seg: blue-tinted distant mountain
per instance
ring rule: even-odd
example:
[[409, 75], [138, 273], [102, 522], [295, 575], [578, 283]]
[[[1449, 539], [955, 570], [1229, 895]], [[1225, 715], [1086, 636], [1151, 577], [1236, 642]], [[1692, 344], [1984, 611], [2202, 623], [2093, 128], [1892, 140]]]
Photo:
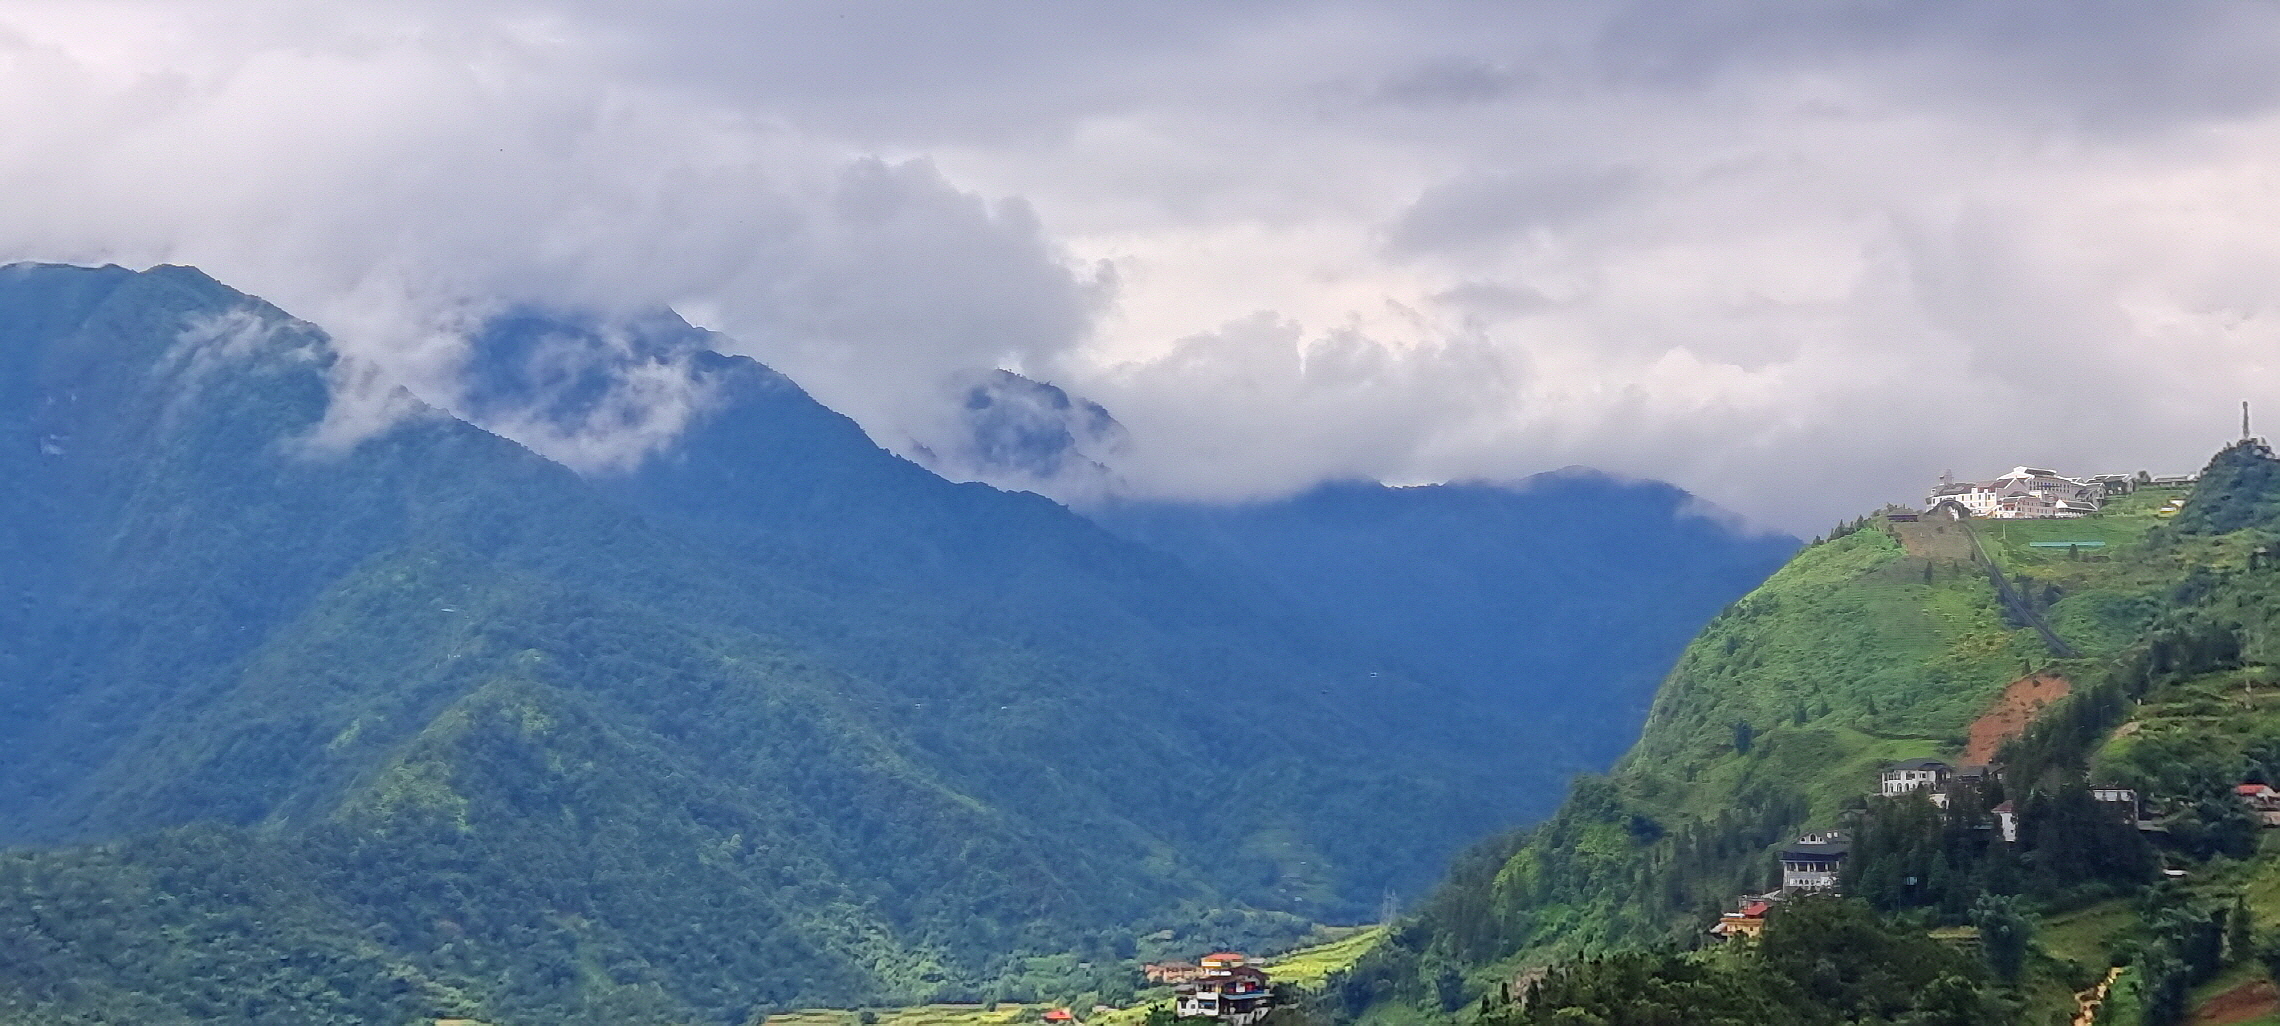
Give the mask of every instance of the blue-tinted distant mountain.
[[477, 423], [496, 420], [541, 421], [567, 433], [614, 412], [623, 412], [630, 384], [656, 371], [678, 369], [714, 346], [712, 334], [690, 325], [669, 311], [653, 311], [617, 318], [585, 313], [519, 308], [487, 319], [469, 342], [457, 405], [462, 413]]
[[1004, 488], [1037, 491], [1068, 502], [1103, 499], [1118, 484], [1110, 463], [1128, 444], [1127, 430], [1102, 406], [1052, 385], [1001, 369], [978, 376], [961, 390], [952, 427], [933, 443], [915, 445], [914, 457], [929, 468], [951, 479], [987, 481]]
[[[581, 474], [477, 425], [398, 396], [394, 426], [344, 445], [332, 383], [347, 369], [323, 332], [193, 269], [0, 267], [0, 789], [0, 844], [37, 846], [0, 854], [0, 1014], [48, 1020], [372, 1022], [467, 1015], [498, 1023], [742, 1021], [770, 1006], [984, 996], [1037, 979], [1029, 953], [1075, 953], [1052, 987], [1112, 987], [1116, 956], [1268, 941], [1317, 920], [1364, 916], [1387, 890], [1415, 890], [1465, 840], [1542, 811], [1593, 747], [1540, 745], [1548, 728], [1630, 700], [1583, 656], [1502, 672], [1505, 647], [1464, 637], [1472, 629], [1616, 648], [1651, 646], [1654, 630], [1612, 642], [1623, 596], [1650, 595], [1675, 616], [1718, 581], [1731, 538], [1689, 533], [1676, 492], [1602, 483], [1541, 507], [1543, 491], [1330, 489], [1294, 503], [1230, 511], [1128, 510], [1131, 542], [1039, 496], [950, 482], [886, 451], [789, 381], [666, 313], [627, 318], [516, 310], [477, 333], [455, 411], [578, 464]], [[997, 378], [976, 410], [1010, 459], [1067, 455], [1051, 417], [1078, 443], [1113, 436], [1094, 408], [1018, 378]], [[1594, 551], [1612, 562], [1628, 590], [1589, 588]], [[1547, 700], [1537, 683], [1564, 665], [1572, 702]]]
[[1506, 743], [1474, 695], [1427, 688], [1257, 607], [1246, 589], [1109, 533], [1041, 497], [949, 482], [887, 452], [767, 367], [712, 352], [680, 321], [515, 314], [478, 338], [463, 411], [501, 426], [593, 447], [584, 477], [470, 423], [406, 401], [399, 423], [350, 447], [326, 434], [340, 358], [323, 332], [192, 270], [16, 266], [0, 272], [0, 842], [47, 846], [0, 856], [0, 1011], [56, 1020], [364, 1022], [464, 1015], [502, 1023], [739, 1020], [766, 1006], [982, 995], [1019, 975], [1026, 952], [1078, 952], [1103, 965], [1162, 928], [1181, 946], [1256, 942], [1316, 918], [1350, 917], [1430, 877], [1451, 848], [1550, 800], [1563, 770]]
[[1095, 518], [1119, 533], [1173, 553], [1334, 648], [1383, 663], [1395, 672], [1468, 695], [1493, 711], [1507, 737], [1566, 767], [1604, 768], [1634, 740], [1660, 677], [1695, 632], [1724, 605], [1778, 568], [1800, 543], [1791, 537], [1746, 532], [1728, 518], [1705, 517], [1700, 501], [1667, 484], [1621, 480], [1578, 467], [1506, 485], [1476, 483], [1397, 488], [1370, 483], [1329, 483], [1288, 499], [1237, 505], [1126, 503], [1099, 511]]

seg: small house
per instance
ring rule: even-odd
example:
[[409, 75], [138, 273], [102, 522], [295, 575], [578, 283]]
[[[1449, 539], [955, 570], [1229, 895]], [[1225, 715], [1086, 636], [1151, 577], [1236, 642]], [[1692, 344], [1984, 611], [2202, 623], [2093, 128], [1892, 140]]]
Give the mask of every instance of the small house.
[[2018, 839], [2018, 817], [2013, 802], [2007, 800], [1994, 807], [1992, 811], [1998, 832], [2002, 840], [2008, 843], [2016, 843]]
[[1145, 979], [1152, 983], [1174, 985], [1187, 982], [1193, 979], [1200, 973], [1200, 969], [1196, 964], [1183, 961], [1169, 961], [1160, 963], [1147, 963], [1143, 965], [1142, 972]]
[[1917, 758], [1889, 764], [1880, 773], [1880, 795], [1893, 797], [1927, 789], [1936, 791], [1945, 785], [1953, 768], [1941, 760], [1928, 758]]
[[1781, 850], [1779, 856], [1782, 872], [1782, 889], [1783, 893], [1801, 891], [1830, 891], [1836, 889], [1839, 869], [1849, 849], [1849, 840], [1841, 833], [1806, 833]]
[[2280, 827], [2280, 791], [2265, 783], [2243, 783], [2236, 786], [2235, 793], [2262, 825], [2268, 827]]
[[1763, 898], [1744, 899], [1739, 909], [1722, 914], [1719, 921], [1711, 927], [1709, 932], [1715, 937], [1724, 940], [1740, 938], [1755, 938], [1763, 931], [1771, 903]]
[[2090, 792], [2093, 800], [2107, 806], [2118, 821], [2135, 826], [2141, 817], [2138, 796], [2134, 789], [2109, 787], [2093, 787]]

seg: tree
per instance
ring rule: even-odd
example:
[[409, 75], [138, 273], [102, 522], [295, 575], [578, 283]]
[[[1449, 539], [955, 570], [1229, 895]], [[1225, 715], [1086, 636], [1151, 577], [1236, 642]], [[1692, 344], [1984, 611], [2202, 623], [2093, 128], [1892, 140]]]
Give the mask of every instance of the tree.
[[2139, 963], [2142, 1021], [2148, 1026], [2171, 1026], [2182, 1021], [2186, 1010], [2190, 986], [2188, 968], [2162, 945], [2155, 945]]
[[2276, 986], [2280, 986], [2280, 933], [2266, 933], [2255, 946], [2256, 956]]
[[2245, 901], [2245, 895], [2236, 895], [2235, 900], [2227, 915], [2226, 926], [2225, 956], [2228, 961], [2235, 963], [2245, 962], [2255, 957], [2253, 916]]
[[1433, 979], [1434, 990], [1442, 1012], [1454, 1012], [1464, 1004], [1464, 979], [1460, 970], [1454, 964], [1444, 964]]
[[1972, 919], [1979, 931], [1982, 952], [1993, 975], [2007, 985], [2015, 985], [2019, 980], [2031, 942], [2032, 922], [2020, 912], [2014, 899], [2008, 896], [1988, 894], [1979, 897], [1972, 907]]

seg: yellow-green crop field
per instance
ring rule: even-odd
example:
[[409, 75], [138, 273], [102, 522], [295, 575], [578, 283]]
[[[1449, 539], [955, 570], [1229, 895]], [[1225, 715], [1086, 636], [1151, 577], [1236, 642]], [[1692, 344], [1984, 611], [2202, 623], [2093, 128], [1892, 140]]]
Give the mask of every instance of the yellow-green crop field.
[[[1349, 967], [1384, 937], [1384, 926], [1358, 927], [1331, 940], [1264, 960], [1261, 964], [1274, 980], [1309, 988], [1320, 987], [1331, 972]], [[1023, 1026], [1040, 1022], [1052, 1005], [1002, 1002], [993, 1009], [983, 1004], [936, 1004], [872, 1010], [877, 1026]], [[769, 1016], [766, 1026], [861, 1026], [859, 1011], [840, 1009], [805, 1009]], [[1148, 1005], [1163, 1000], [1160, 992], [1128, 1008], [1103, 1011], [1072, 1009], [1088, 1026], [1128, 1026], [1144, 1018]]]
[[1318, 988], [1331, 972], [1349, 967], [1384, 937], [1385, 927], [1381, 925], [1362, 928], [1346, 936], [1321, 944], [1299, 949], [1265, 961], [1262, 966], [1276, 982], [1287, 982], [1306, 988]]
[[[936, 1004], [873, 1010], [878, 1026], [1009, 1026], [1039, 1022], [1051, 1005], [1004, 1002], [991, 1009], [983, 1004]], [[859, 1012], [841, 1009], [805, 1009], [769, 1016], [766, 1026], [859, 1026]]]

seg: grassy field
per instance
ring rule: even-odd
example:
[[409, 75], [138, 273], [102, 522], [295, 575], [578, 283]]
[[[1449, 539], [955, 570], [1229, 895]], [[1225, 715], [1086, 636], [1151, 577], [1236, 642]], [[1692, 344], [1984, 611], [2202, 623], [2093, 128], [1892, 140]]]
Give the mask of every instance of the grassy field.
[[2052, 957], [2094, 968], [2101, 967], [2109, 961], [2109, 940], [2136, 925], [2137, 917], [2134, 908], [2125, 900], [2111, 900], [2046, 918], [2041, 922], [2036, 938], [2039, 946]]
[[[1752, 780], [1803, 783], [1814, 824], [1831, 825], [1839, 810], [1873, 787], [1878, 764], [1907, 757], [1950, 754], [1961, 747], [1968, 726], [2010, 681], [2035, 664], [2040, 642], [2004, 623], [1985, 575], [1960, 560], [1942, 561], [1909, 555], [1902, 544], [1874, 527], [1810, 549], [1707, 627], [1673, 671], [1641, 741], [1616, 773], [1624, 788], [1673, 819], [1724, 806]], [[1754, 743], [1746, 754], [1735, 749], [1736, 723], [1749, 723]]]

